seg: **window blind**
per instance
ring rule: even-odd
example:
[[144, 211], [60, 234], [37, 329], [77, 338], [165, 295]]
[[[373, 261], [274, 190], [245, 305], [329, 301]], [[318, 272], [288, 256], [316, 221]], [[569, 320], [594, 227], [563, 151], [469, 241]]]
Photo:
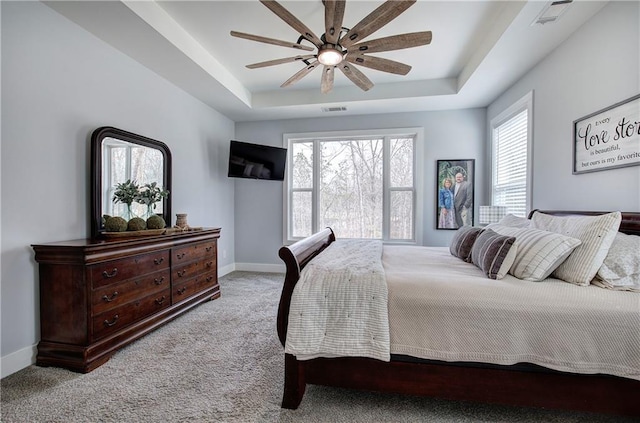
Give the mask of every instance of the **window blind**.
[[493, 176], [492, 205], [508, 206], [508, 212], [518, 216], [526, 217], [527, 195], [527, 186], [528, 110], [526, 109], [495, 127], [493, 133], [494, 150], [493, 157]]

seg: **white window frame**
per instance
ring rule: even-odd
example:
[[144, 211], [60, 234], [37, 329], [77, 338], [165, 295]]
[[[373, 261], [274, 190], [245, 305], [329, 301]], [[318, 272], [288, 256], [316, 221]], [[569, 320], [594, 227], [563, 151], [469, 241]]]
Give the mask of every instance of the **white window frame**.
[[533, 141], [533, 91], [530, 91], [517, 101], [490, 121], [489, 133], [489, 137], [491, 144], [489, 163], [490, 175], [489, 179], [490, 187], [490, 201], [491, 205], [499, 205], [494, 203], [495, 186], [494, 179], [495, 177], [494, 160], [496, 152], [495, 132], [497, 128], [526, 109], [527, 111], [527, 141], [526, 198], [526, 209], [525, 214], [528, 216], [532, 208], [532, 196], [533, 188], [532, 184], [533, 158], [532, 149]]
[[[423, 226], [422, 219], [423, 214], [424, 170], [423, 128], [415, 127], [413, 128], [399, 128], [364, 130], [330, 131], [303, 133], [283, 133], [283, 145], [287, 150], [287, 165], [283, 188], [283, 240], [285, 244], [290, 244], [302, 238], [290, 236], [289, 205], [290, 199], [291, 171], [293, 150], [291, 146], [292, 142], [297, 141], [319, 139], [335, 139], [389, 137], [415, 136], [414, 158], [414, 215], [413, 219], [414, 225], [413, 240], [388, 240], [389, 229], [388, 225], [390, 214], [389, 201], [390, 203], [390, 191], [403, 188], [389, 188], [389, 174], [388, 169], [384, 171], [383, 188], [383, 242], [391, 244], [413, 244], [422, 245]], [[315, 208], [318, 204], [317, 190], [312, 190], [312, 203]], [[317, 153], [314, 146], [314, 180], [319, 174], [315, 158]], [[312, 214], [312, 228], [317, 228], [317, 211]], [[388, 167], [388, 149], [385, 145], [385, 156], [384, 167]]]

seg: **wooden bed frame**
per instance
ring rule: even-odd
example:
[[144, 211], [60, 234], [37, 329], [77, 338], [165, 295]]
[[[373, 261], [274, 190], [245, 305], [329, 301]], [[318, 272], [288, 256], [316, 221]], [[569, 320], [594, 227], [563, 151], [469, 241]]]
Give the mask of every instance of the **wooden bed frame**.
[[[509, 366], [438, 362], [392, 355], [390, 363], [368, 358], [322, 358], [298, 361], [295, 356], [285, 353], [285, 376], [282, 408], [296, 409], [302, 400], [307, 384], [312, 384], [384, 392], [436, 397], [447, 399], [525, 406], [562, 409], [620, 415], [640, 416], [640, 381], [607, 375], [590, 375], [559, 372], [532, 365], [521, 365]], [[285, 343], [291, 297], [301, 271], [309, 262], [335, 240], [334, 233], [329, 227], [315, 234], [279, 250], [279, 255], [286, 265], [286, 274], [277, 317], [277, 328], [279, 339], [284, 347]], [[623, 213], [620, 231], [629, 234], [640, 235], [640, 213]], [[598, 215], [606, 212], [560, 211], [541, 211], [552, 215]]]

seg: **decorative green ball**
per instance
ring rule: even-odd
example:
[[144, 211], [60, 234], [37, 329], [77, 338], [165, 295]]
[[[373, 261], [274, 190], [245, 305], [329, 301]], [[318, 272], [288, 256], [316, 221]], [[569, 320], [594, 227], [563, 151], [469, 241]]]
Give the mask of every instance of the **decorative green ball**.
[[166, 223], [162, 217], [158, 215], [152, 215], [147, 219], [146, 223], [148, 229], [161, 229], [165, 227]]
[[138, 231], [147, 229], [147, 225], [145, 220], [141, 218], [137, 217], [135, 217], [130, 220], [129, 219], [127, 230], [130, 231]]
[[122, 232], [127, 230], [128, 225], [126, 220], [119, 216], [113, 217], [105, 215], [104, 218], [104, 223], [105, 231], [110, 232]]

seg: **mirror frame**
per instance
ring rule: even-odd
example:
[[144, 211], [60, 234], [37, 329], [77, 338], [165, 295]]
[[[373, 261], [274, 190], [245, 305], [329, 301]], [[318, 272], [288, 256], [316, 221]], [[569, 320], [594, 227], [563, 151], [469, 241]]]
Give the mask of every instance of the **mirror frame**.
[[105, 126], [97, 129], [92, 133], [91, 140], [91, 238], [97, 238], [104, 230], [102, 219], [102, 175], [103, 165], [102, 142], [104, 138], [113, 138], [155, 149], [160, 151], [163, 156], [163, 164], [164, 162], [162, 187], [170, 192], [169, 196], [164, 200], [162, 213], [167, 227], [171, 227], [171, 168], [171, 153], [169, 147], [163, 142], [112, 127]]

